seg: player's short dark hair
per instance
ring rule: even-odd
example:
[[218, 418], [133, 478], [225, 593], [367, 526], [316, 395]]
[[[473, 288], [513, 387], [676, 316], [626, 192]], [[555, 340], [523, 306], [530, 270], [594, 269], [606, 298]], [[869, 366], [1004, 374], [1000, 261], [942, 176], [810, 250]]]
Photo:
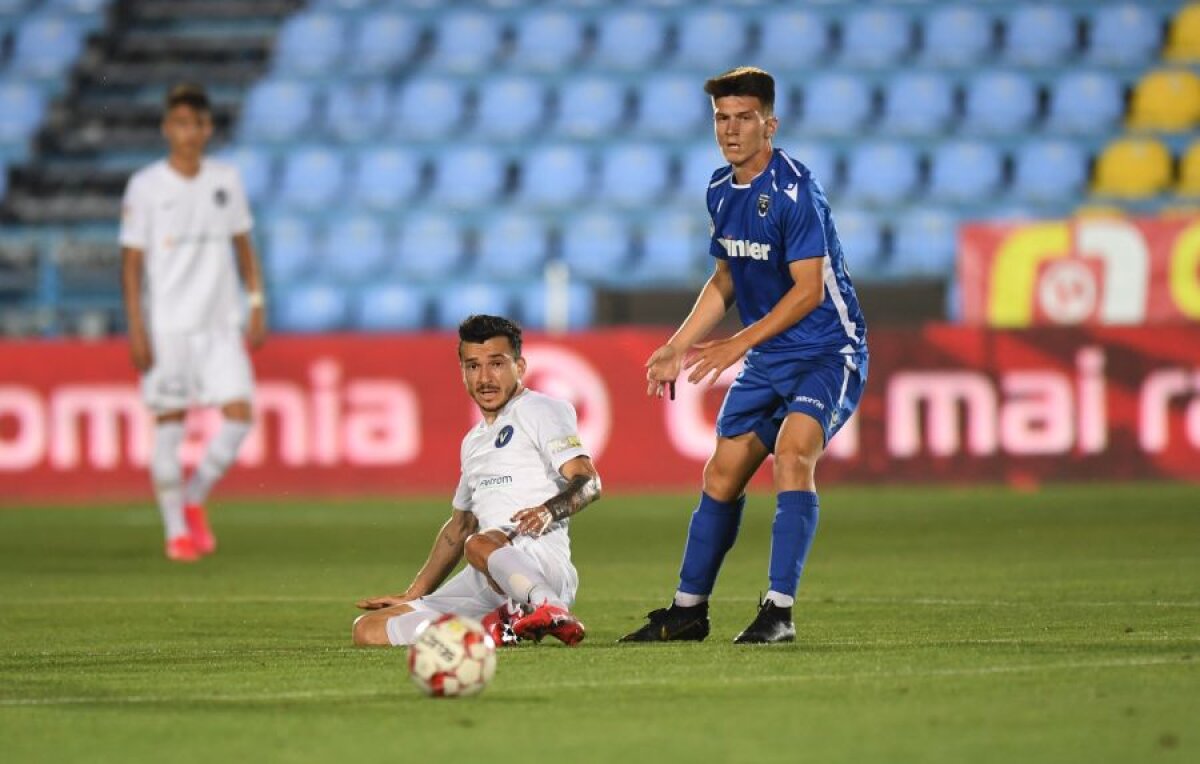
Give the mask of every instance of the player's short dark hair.
[[170, 88], [165, 99], [165, 111], [169, 111], [178, 106], [187, 106], [198, 112], [211, 113], [211, 109], [209, 97], [204, 87], [198, 84], [185, 82], [177, 84]]
[[460, 342], [459, 350], [461, 358], [462, 343], [482, 343], [494, 337], [504, 336], [509, 340], [514, 352], [514, 358], [521, 358], [522, 330], [518, 324], [504, 317], [488, 315], [471, 315], [461, 322], [458, 330]]
[[775, 101], [775, 79], [766, 71], [757, 67], [743, 66], [728, 71], [707, 80], [703, 90], [714, 99], [730, 96], [749, 96], [758, 98], [764, 109], [764, 116], [771, 116]]

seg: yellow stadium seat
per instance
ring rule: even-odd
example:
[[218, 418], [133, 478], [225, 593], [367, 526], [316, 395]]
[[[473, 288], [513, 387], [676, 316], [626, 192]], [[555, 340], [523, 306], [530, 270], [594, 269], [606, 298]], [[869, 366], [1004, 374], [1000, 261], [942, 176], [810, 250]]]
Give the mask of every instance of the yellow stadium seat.
[[1170, 187], [1172, 178], [1172, 157], [1167, 147], [1160, 141], [1150, 138], [1126, 138], [1115, 140], [1106, 147], [1097, 160], [1092, 190], [1094, 194], [1124, 199], [1143, 199], [1165, 192]]
[[1164, 56], [1168, 61], [1177, 62], [1193, 62], [1200, 61], [1200, 4], [1192, 4], [1182, 9], [1175, 18], [1171, 26], [1165, 51]]
[[1188, 70], [1157, 70], [1149, 73], [1135, 86], [1128, 125], [1131, 129], [1176, 132], [1190, 130], [1200, 122], [1200, 77]]
[[1086, 218], [1090, 219], [1105, 218], [1123, 218], [1127, 217], [1127, 213], [1123, 208], [1109, 204], [1091, 203], [1085, 203], [1075, 208], [1072, 216], [1076, 218]]
[[1190, 197], [1200, 197], [1200, 139], [1191, 143], [1180, 159], [1179, 181], [1175, 191], [1180, 195]]

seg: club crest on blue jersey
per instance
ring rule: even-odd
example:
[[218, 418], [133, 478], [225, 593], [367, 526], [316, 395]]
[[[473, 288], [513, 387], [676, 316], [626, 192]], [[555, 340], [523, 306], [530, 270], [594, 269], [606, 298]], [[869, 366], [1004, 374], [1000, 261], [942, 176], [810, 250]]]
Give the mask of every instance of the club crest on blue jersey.
[[759, 217], [765, 217], [768, 212], [770, 204], [770, 196], [764, 192], [758, 195], [757, 206], [757, 210]]
[[498, 433], [494, 443], [496, 448], [504, 448], [512, 439], [514, 429], [512, 425], [505, 425]]

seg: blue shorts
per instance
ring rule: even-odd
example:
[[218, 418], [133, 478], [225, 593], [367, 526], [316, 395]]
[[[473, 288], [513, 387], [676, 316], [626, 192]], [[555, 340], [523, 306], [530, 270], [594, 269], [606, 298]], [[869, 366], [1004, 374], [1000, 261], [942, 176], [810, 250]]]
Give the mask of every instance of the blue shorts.
[[785, 416], [792, 413], [804, 413], [820, 423], [824, 431], [826, 444], [855, 411], [861, 398], [867, 376], [869, 359], [865, 350], [855, 355], [832, 354], [818, 359], [802, 359], [791, 356], [753, 351], [747, 354], [743, 368], [728, 391], [718, 416], [717, 433], [719, 437], [733, 437], [753, 431], [772, 453]]

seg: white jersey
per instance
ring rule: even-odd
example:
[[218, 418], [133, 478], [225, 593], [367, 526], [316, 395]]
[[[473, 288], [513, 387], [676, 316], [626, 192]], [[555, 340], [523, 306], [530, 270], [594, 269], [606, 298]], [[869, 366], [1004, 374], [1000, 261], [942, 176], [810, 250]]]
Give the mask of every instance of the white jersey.
[[147, 321], [151, 332], [189, 332], [237, 327], [243, 320], [238, 278], [231, 237], [250, 231], [252, 219], [240, 175], [234, 166], [206, 158], [197, 176], [188, 178], [177, 172], [163, 159], [133, 174], [124, 194], [120, 239], [121, 246], [143, 251], [145, 272], [144, 285], [148, 299]]
[[[455, 508], [475, 514], [481, 528], [513, 528], [512, 515], [522, 509], [538, 506], [563, 490], [567, 482], [558, 470], [564, 463], [576, 457], [589, 455], [579, 439], [576, 412], [571, 404], [526, 388], [512, 399], [490, 424], [484, 420], [470, 430], [463, 441], [461, 451], [462, 475], [452, 503]], [[566, 530], [567, 520], [554, 524], [540, 539], [566, 548], [568, 544]]]

